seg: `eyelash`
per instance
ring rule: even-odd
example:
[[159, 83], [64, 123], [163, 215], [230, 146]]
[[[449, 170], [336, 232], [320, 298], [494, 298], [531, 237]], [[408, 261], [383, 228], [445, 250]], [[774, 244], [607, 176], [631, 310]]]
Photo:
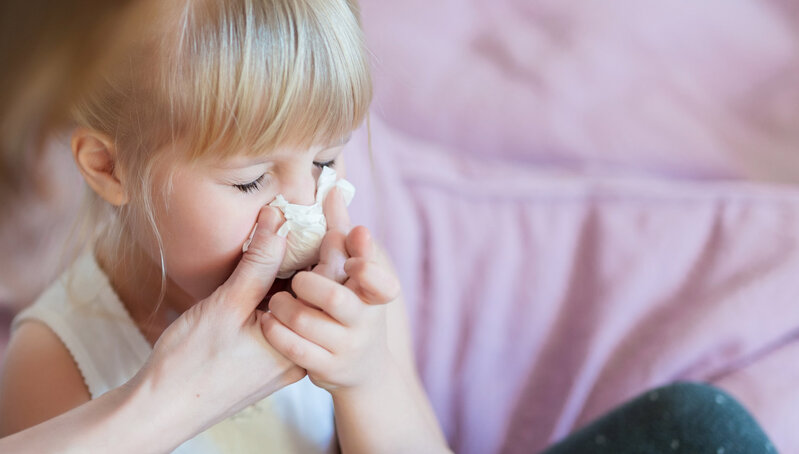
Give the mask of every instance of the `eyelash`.
[[233, 186], [239, 190], [244, 193], [249, 193], [257, 191], [260, 187], [265, 175], [262, 175], [252, 182], [244, 184], [234, 184]]
[[317, 167], [320, 168], [331, 167], [335, 167], [336, 161], [335, 159], [332, 160], [324, 162], [316, 162], [312, 163]]
[[[262, 175], [255, 180], [249, 183], [243, 184], [234, 184], [233, 186], [239, 190], [244, 193], [251, 193], [257, 191], [260, 187], [264, 179], [265, 175]], [[335, 167], [336, 159], [324, 162], [314, 162], [313, 165], [319, 168], [331, 167]]]

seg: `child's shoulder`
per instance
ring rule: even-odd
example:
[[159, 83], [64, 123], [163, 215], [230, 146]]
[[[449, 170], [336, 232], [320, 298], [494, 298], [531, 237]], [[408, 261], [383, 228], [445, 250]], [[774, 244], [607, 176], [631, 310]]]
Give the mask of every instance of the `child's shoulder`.
[[[91, 395], [74, 355], [74, 347], [83, 352], [86, 342], [81, 342], [81, 335], [94, 335], [90, 324], [82, 323], [71, 294], [68, 276], [75, 274], [74, 289], [82, 296], [94, 293], [98, 286], [92, 284], [92, 280], [85, 278], [88, 260], [83, 257], [74, 263], [54, 282], [43, 292], [35, 302], [16, 316], [12, 324], [12, 335], [6, 351], [0, 376], [0, 436], [13, 433], [52, 418], [91, 399]], [[72, 349], [67, 348], [71, 341]]]
[[69, 351], [57, 335], [46, 324], [33, 320], [28, 320], [19, 324], [14, 332], [6, 352], [0, 382], [0, 436], [11, 434], [52, 418], [90, 400], [91, 396], [78, 367]]

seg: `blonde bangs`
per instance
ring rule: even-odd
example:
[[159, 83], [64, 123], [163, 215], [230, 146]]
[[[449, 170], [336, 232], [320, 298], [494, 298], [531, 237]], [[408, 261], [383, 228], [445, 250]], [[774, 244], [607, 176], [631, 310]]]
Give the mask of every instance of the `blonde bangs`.
[[101, 76], [71, 107], [74, 124], [101, 132], [113, 140], [131, 202], [119, 207], [110, 207], [91, 191], [87, 201], [87, 241], [108, 245], [114, 257], [124, 257], [133, 245], [128, 239], [138, 236], [127, 231], [132, 225], [149, 226], [161, 258], [162, 300], [166, 286], [164, 250], [156, 216], [154, 193], [170, 191], [168, 186], [153, 186], [154, 169], [159, 161], [185, 149], [188, 160], [221, 159], [233, 155], [264, 155], [275, 149], [338, 144], [365, 120], [372, 96], [369, 61], [363, 39], [356, 0], [143, 0], [137, 21], [129, 21], [132, 28], [125, 36], [136, 36], [123, 52], [112, 55]]
[[305, 147], [338, 143], [365, 119], [372, 96], [370, 71], [356, 6], [344, 0], [318, 0], [226, 1], [209, 0], [187, 3], [177, 31], [175, 53], [169, 60], [176, 63], [165, 76], [164, 87], [174, 137], [183, 140], [192, 160], [210, 156], [220, 159], [233, 154], [260, 155], [281, 147]]

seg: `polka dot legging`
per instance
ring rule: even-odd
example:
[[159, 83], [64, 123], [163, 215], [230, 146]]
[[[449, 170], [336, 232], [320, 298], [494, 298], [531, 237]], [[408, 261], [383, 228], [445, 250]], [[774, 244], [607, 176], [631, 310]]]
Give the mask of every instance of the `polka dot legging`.
[[753, 417], [736, 401], [728, 394], [712, 386], [698, 383], [676, 383], [643, 394], [572, 434], [562, 441], [546, 450], [541, 454], [672, 454], [773, 454], [777, 451]]

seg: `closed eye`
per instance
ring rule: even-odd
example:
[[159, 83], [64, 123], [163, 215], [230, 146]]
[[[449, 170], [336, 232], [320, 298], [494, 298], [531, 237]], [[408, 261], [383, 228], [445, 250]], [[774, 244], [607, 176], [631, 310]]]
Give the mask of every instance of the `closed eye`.
[[322, 168], [322, 169], [326, 167], [335, 167], [336, 161], [335, 159], [332, 160], [324, 162], [314, 162], [313, 164], [317, 167]]
[[257, 191], [260, 187], [264, 179], [265, 175], [262, 175], [255, 180], [249, 183], [243, 184], [234, 184], [233, 186], [238, 189], [244, 193], [251, 193]]

